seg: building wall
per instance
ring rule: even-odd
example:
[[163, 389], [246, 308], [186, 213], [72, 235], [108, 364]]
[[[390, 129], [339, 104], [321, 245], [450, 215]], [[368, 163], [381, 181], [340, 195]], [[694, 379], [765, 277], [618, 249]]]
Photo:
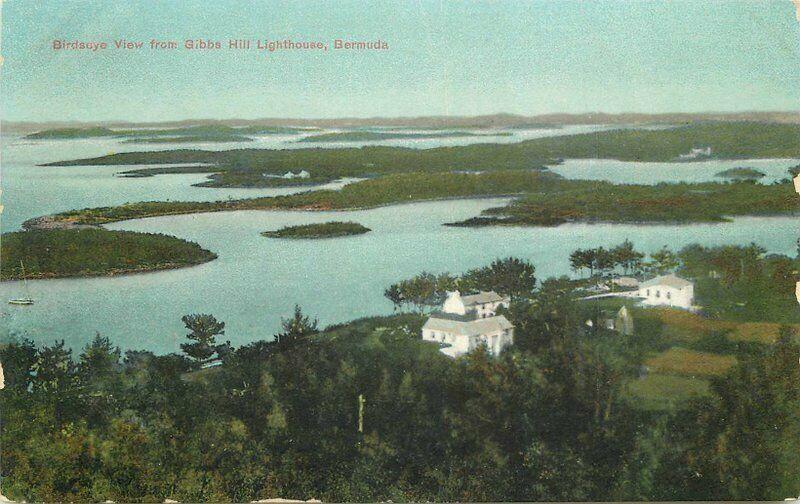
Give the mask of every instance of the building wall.
[[466, 310], [461, 297], [458, 295], [449, 294], [443, 305], [443, 311], [446, 313], [452, 313], [456, 314], [465, 315]]
[[641, 302], [646, 305], [657, 306], [673, 306], [687, 309], [691, 307], [693, 303], [693, 286], [689, 285], [680, 289], [663, 285], [657, 285], [653, 286], [639, 288], [639, 296], [645, 299]]
[[427, 329], [423, 329], [422, 336], [423, 340], [426, 341], [448, 344], [460, 355], [466, 354], [485, 342], [488, 350], [491, 354], [496, 355], [500, 353], [503, 349], [513, 344], [513, 328], [506, 332], [500, 331], [472, 337], [459, 335], [442, 331], [435, 331]]
[[497, 355], [505, 348], [513, 344], [513, 328], [506, 331], [498, 331], [478, 336], [471, 338], [469, 351], [473, 350], [482, 344], [485, 344], [490, 354]]
[[501, 301], [497, 301], [499, 302], [488, 303], [477, 305], [474, 307], [478, 317], [481, 318], [485, 318], [490, 317], [495, 315], [500, 306], [505, 306], [503, 307], [508, 308], [508, 303]]

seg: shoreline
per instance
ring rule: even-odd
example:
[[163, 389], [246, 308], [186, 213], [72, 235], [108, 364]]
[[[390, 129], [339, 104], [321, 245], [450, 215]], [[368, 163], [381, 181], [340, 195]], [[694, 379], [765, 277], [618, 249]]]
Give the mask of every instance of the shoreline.
[[248, 211], [259, 211], [270, 212], [274, 211], [297, 212], [348, 212], [363, 211], [404, 205], [450, 201], [498, 199], [511, 199], [528, 193], [507, 193], [509, 194], [456, 197], [430, 198], [410, 201], [402, 201], [371, 206], [338, 208], [325, 208], [313, 205], [290, 208], [273, 207], [255, 208], [211, 208], [203, 210], [185, 211], [173, 211], [121, 219], [110, 220], [96, 224], [84, 224], [65, 219], [63, 220], [55, 219], [56, 213], [32, 218], [23, 222], [21, 226], [23, 231], [36, 230], [63, 229], [79, 229], [102, 228], [107, 224], [144, 219], [182, 215], [190, 215], [223, 212]]
[[[190, 211], [173, 211], [105, 221], [97, 224], [84, 224], [69, 220], [57, 220], [54, 214], [31, 218], [21, 223], [22, 231], [58, 229], [80, 229], [103, 228], [107, 224], [153, 218], [225, 212], [248, 211], [271, 212], [350, 212], [365, 211], [396, 206], [402, 206], [420, 203], [430, 203], [452, 201], [477, 201], [491, 199], [502, 199], [509, 200], [529, 193], [506, 193], [508, 194], [459, 197], [429, 198], [410, 201], [402, 201], [371, 206], [338, 208], [321, 207], [313, 205], [291, 208], [272, 207], [256, 208], [214, 208]], [[486, 227], [555, 227], [565, 224], [589, 224], [636, 225], [643, 226], [721, 224], [731, 222], [737, 217], [785, 217], [800, 216], [800, 210], [787, 212], [752, 213], [727, 215], [715, 220], [706, 220], [638, 221], [582, 220], [566, 221], [551, 225], [539, 223], [505, 223], [501, 221], [489, 224], [468, 225], [460, 221], [442, 224], [442, 226], [475, 228]], [[473, 218], [481, 218], [480, 215]]]
[[[362, 207], [336, 208], [322, 208], [311, 206], [292, 208], [271, 207], [267, 208], [220, 208], [187, 212], [175, 211], [108, 221], [98, 224], [81, 224], [74, 221], [53, 219], [53, 215], [31, 218], [22, 223], [22, 231], [58, 229], [105, 229], [105, 225], [114, 223], [180, 215], [191, 215], [226, 212], [357, 212], [397, 206], [413, 205], [419, 203], [433, 203], [451, 201], [477, 201], [491, 199], [509, 200], [528, 193], [511, 193], [507, 194], [479, 196], [432, 198]], [[688, 226], [700, 224], [723, 224], [731, 222], [738, 217], [793, 217], [800, 216], [800, 210], [791, 212], [779, 212], [725, 215], [721, 219], [689, 221], [685, 220], [659, 221], [644, 221], [578, 220], [561, 222], [553, 224], [496, 221], [491, 223], [472, 225], [460, 221], [443, 223], [442, 226], [471, 228], [494, 227], [556, 227], [567, 224], [586, 224], [591, 225], [602, 224], [642, 226]], [[46, 220], [46, 224], [38, 224], [39, 220]]]
[[0, 272], [0, 282], [11, 282], [23, 280], [40, 280], [64, 278], [81, 278], [125, 275], [183, 268], [202, 264], [218, 259], [218, 254], [203, 247], [192, 241], [161, 233], [140, 232], [121, 230], [110, 230], [100, 226], [84, 226], [79, 228], [64, 228], [32, 229], [3, 234], [2, 253], [5, 261]]
[[212, 252], [213, 256], [203, 261], [192, 263], [165, 263], [156, 265], [152, 267], [144, 267], [128, 269], [120, 269], [116, 268], [105, 272], [84, 272], [77, 274], [60, 274], [54, 273], [20, 276], [0, 279], [0, 283], [13, 282], [17, 282], [25, 280], [43, 280], [66, 279], [98, 278], [101, 277], [116, 277], [130, 275], [136, 275], [155, 272], [180, 269], [205, 264], [213, 261], [218, 258], [217, 254]]

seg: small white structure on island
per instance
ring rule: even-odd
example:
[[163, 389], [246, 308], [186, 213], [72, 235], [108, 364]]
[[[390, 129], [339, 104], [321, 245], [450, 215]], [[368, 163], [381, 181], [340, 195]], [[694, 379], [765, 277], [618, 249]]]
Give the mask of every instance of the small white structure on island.
[[422, 329], [422, 340], [446, 345], [441, 350], [444, 354], [454, 358], [468, 353], [481, 345], [485, 345], [490, 354], [497, 355], [505, 348], [513, 344], [513, 325], [502, 315], [495, 314], [500, 305], [507, 308], [510, 303], [509, 298], [503, 297], [492, 291], [479, 293], [474, 295], [461, 296], [460, 291], [449, 292], [441, 312], [432, 314]]
[[301, 171], [295, 174], [294, 172], [290, 171], [286, 172], [283, 176], [283, 178], [287, 179], [300, 178], [310, 178], [310, 174], [309, 172], [305, 170], [301, 170]]
[[641, 283], [638, 290], [637, 297], [641, 298], [642, 305], [657, 306], [667, 306], [681, 308], [689, 310], [693, 308], [694, 298], [694, 284], [690, 281], [679, 277], [673, 274], [667, 274]]
[[692, 148], [689, 153], [679, 155], [679, 159], [695, 159], [703, 157], [709, 157], [712, 155], [712, 151], [711, 147], [707, 147], [701, 148]]
[[262, 173], [262, 177], [265, 178], [288, 179], [302, 178], [305, 179], [310, 178], [310, 174], [307, 170], [302, 170], [297, 173], [291, 171], [287, 171], [284, 175], [279, 175], [267, 173]]

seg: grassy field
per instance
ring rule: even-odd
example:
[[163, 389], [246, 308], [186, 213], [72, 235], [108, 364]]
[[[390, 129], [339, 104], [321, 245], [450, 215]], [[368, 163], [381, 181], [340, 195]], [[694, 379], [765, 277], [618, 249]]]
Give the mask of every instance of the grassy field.
[[166, 235], [90, 228], [66, 230], [35, 230], [2, 234], [1, 242], [2, 263], [0, 267], [0, 281], [23, 279], [23, 266], [26, 278], [45, 278], [108, 275], [176, 268], [198, 264], [215, 259], [217, 255], [202, 248], [197, 244]]
[[704, 379], [652, 373], [645, 377], [628, 383], [625, 392], [626, 397], [636, 405], [638, 409], [653, 411], [661, 411], [673, 409], [678, 407], [689, 399], [709, 394], [709, 382]]
[[645, 361], [645, 365], [652, 371], [659, 374], [672, 374], [692, 376], [718, 376], [723, 374], [736, 364], [736, 358], [729, 355], [719, 355], [714, 353], [694, 351], [679, 347], [674, 347]]
[[[776, 342], [781, 324], [772, 322], [741, 322], [706, 318], [694, 313], [681, 310], [663, 308], [665, 309], [638, 309], [634, 317], [643, 318], [654, 318], [664, 324], [665, 338], [672, 342], [683, 344], [690, 344], [696, 342], [703, 337], [716, 333], [724, 333], [726, 338], [735, 342], [770, 344]], [[800, 335], [800, 324], [793, 324], [792, 326]]]
[[[747, 322], [709, 317], [678, 309], [633, 307], [628, 301], [608, 299], [596, 303], [598, 309], [613, 310], [626, 303], [631, 310], [636, 331], [630, 342], [646, 355], [642, 363], [648, 371], [643, 377], [632, 380], [626, 386], [626, 395], [636, 407], [644, 410], [661, 411], [672, 410], [684, 404], [688, 399], [709, 393], [709, 381], [713, 378], [721, 378], [737, 364], [739, 356], [751, 354], [757, 346], [774, 344], [777, 340], [781, 324], [776, 322]], [[800, 335], [800, 324], [790, 324], [796, 335]]]

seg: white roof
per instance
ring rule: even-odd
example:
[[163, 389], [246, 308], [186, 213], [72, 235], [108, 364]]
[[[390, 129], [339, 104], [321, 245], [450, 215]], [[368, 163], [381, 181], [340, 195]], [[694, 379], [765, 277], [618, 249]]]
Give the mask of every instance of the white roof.
[[424, 325], [423, 329], [438, 331], [459, 335], [468, 336], [475, 336], [493, 333], [515, 327], [502, 315], [471, 320], [460, 320], [452, 318], [447, 318], [443, 316], [432, 315]]
[[503, 301], [507, 300], [495, 292], [491, 291], [485, 292], [482, 291], [477, 294], [462, 296], [462, 301], [465, 306], [470, 306], [480, 304], [492, 303], [495, 302]]
[[688, 286], [692, 286], [693, 283], [685, 279], [679, 277], [673, 274], [668, 274], [651, 279], [640, 284], [640, 287], [665, 286], [681, 289]]
[[623, 286], [634, 287], [639, 285], [639, 281], [635, 278], [631, 277], [619, 277], [612, 280], [617, 285]]

